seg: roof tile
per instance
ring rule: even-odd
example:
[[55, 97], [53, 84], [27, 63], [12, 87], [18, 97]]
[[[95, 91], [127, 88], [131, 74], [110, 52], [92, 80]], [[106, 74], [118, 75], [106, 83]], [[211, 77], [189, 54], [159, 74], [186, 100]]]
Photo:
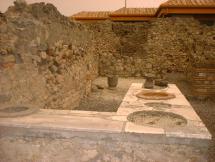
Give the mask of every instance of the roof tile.
[[215, 0], [167, 0], [169, 1], [163, 3], [162, 5], [161, 3], [161, 7], [215, 7]]
[[126, 7], [122, 8], [116, 11], [111, 13], [110, 15], [113, 16], [154, 16], [157, 10], [156, 8], [124, 8]]
[[79, 19], [90, 19], [88, 20], [93, 19], [108, 19], [109, 17], [110, 12], [108, 11], [92, 11], [86, 12], [88, 11], [84, 11], [80, 12], [76, 14], [75, 14], [71, 17], [78, 20]]

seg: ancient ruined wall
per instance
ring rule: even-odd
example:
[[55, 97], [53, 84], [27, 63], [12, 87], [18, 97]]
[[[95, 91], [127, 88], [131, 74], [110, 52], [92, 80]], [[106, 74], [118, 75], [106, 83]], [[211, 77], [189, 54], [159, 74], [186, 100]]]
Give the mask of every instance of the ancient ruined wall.
[[9, 8], [7, 12], [1, 15], [0, 24], [0, 100], [1, 104], [8, 103], [16, 104], [21, 103], [31, 103], [40, 106], [41, 108], [64, 109], [70, 109], [78, 105], [80, 98], [89, 93], [90, 91], [91, 82], [97, 74], [97, 63], [95, 53], [91, 42], [92, 38], [90, 33], [83, 28], [85, 27], [73, 23], [67, 18], [61, 15], [52, 4], [38, 3], [28, 5], [22, 1], [17, 1], [14, 6]]
[[92, 80], [96, 77], [98, 73], [103, 76], [115, 74], [122, 76], [144, 76], [150, 74], [156, 75], [158, 77], [164, 77], [166, 72], [184, 72], [189, 71], [188, 65], [192, 63], [206, 63], [215, 60], [215, 43], [214, 39], [215, 31], [215, 25], [207, 26], [192, 18], [176, 17], [157, 19], [147, 22], [132, 23], [114, 22], [107, 21], [98, 23], [83, 23], [73, 22], [61, 15], [53, 5], [42, 3], [36, 3], [28, 6], [24, 1], [16, 1], [14, 6], [9, 8], [7, 12], [0, 15], [0, 104], [9, 103], [30, 103], [38, 105], [43, 108], [62, 109], [71, 109], [78, 105], [81, 98], [90, 93]]
[[201, 63], [205, 64], [210, 62], [215, 59], [215, 43], [213, 40], [213, 36], [215, 33], [215, 25], [209, 26], [205, 24], [201, 24], [198, 20], [194, 19], [191, 17], [171, 17], [173, 18], [158, 19], [153, 22], [153, 25], [150, 29], [152, 39], [148, 39], [149, 52], [153, 53], [153, 58], [158, 61], [155, 65], [155, 70], [162, 68], [168, 72], [187, 72], [189, 66], [194, 63], [197, 64]]
[[197, 34], [193, 35], [193, 43], [190, 47], [191, 51], [189, 59], [189, 64], [186, 71], [187, 73], [187, 78], [190, 83], [191, 84], [193, 93], [198, 97], [203, 98], [211, 96], [213, 98], [215, 94], [215, 81], [214, 83], [215, 77], [214, 69], [215, 65], [215, 25], [211, 26], [204, 25], [202, 26], [201, 26], [200, 30], [196, 31]]
[[121, 23], [106, 21], [99, 23], [88, 23], [83, 25], [88, 27], [88, 29], [94, 32], [95, 45], [97, 49], [96, 51], [99, 56], [99, 74], [103, 76], [115, 74], [122, 76], [141, 76], [144, 72], [148, 71], [152, 71], [151, 66], [143, 61], [146, 60], [148, 55], [145, 50], [145, 46], [144, 45], [147, 40], [147, 37], [149, 25], [148, 23]]
[[171, 17], [169, 18], [156, 19], [149, 22], [130, 23], [120, 22], [112, 22], [106, 21], [102, 23], [84, 24], [87, 26], [95, 33], [95, 37], [98, 43], [96, 45], [98, 53], [100, 57], [99, 67], [100, 75], [104, 75], [117, 74], [121, 76], [144, 76], [152, 73], [158, 77], [162, 77], [168, 72], [186, 72], [188, 65], [192, 62], [207, 62], [214, 59], [215, 54], [214, 39], [213, 35], [214, 35], [215, 26], [208, 26], [199, 22], [191, 17]]
[[120, 46], [119, 37], [113, 32], [112, 27], [112, 23], [108, 21], [104, 22], [92, 23], [81, 23], [82, 26], [86, 27], [88, 31], [93, 32], [93, 44], [92, 44], [95, 48], [95, 52], [98, 57], [99, 55], [98, 67], [99, 65], [99, 74], [104, 76], [105, 74], [109, 75], [108, 74], [118, 73], [121, 71], [115, 68], [119, 68], [121, 66], [115, 66], [118, 59], [120, 61], [123, 59], [121, 55], [119, 55], [119, 50], [118, 50]]

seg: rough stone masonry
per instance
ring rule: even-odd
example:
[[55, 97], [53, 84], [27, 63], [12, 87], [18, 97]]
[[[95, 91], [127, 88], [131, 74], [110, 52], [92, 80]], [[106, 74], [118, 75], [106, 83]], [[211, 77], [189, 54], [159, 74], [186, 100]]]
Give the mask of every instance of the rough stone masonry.
[[0, 85], [0, 100], [1, 104], [8, 103], [14, 104], [29, 103], [37, 105], [42, 108], [61, 109], [71, 109], [79, 104], [80, 98], [90, 93], [91, 89], [91, 82], [97, 74], [97, 66], [98, 62], [92, 44], [92, 38], [88, 31], [86, 31], [84, 27], [72, 22], [66, 17], [62, 16], [52, 4], [38, 3], [28, 5], [22, 1], [16, 1], [14, 6], [10, 7], [5, 13], [0, 15]]
[[9, 103], [15, 104], [24, 103], [29, 103], [37, 105], [42, 108], [61, 109], [72, 109], [78, 105], [81, 98], [89, 94], [91, 90], [91, 83], [97, 75], [105, 76], [115, 74], [122, 76], [134, 76], [141, 77], [149, 74], [153, 74], [158, 78], [165, 78], [166, 72], [186, 72], [190, 63], [206, 63], [215, 61], [215, 25], [209, 26], [191, 17], [174, 17], [155, 19], [149, 22], [129, 23], [104, 21], [99, 23], [85, 23], [75, 22], [64, 16], [62, 16], [52, 4], [38, 3], [29, 5], [22, 1], [16, 1], [6, 12], [0, 14], [0, 104]]
[[99, 74], [104, 76], [115, 73], [121, 76], [144, 76], [151, 73], [158, 77], [165, 77], [165, 73], [176, 72], [186, 72], [189, 64], [200, 64], [214, 63], [215, 57], [215, 24], [209, 25], [192, 17], [186, 16], [188, 17], [177, 17], [159, 18], [146, 22], [137, 22], [133, 23], [125, 22], [114, 22], [106, 21], [99, 23], [82, 23], [99, 36], [96, 37], [98, 53], [100, 62], [99, 67]]

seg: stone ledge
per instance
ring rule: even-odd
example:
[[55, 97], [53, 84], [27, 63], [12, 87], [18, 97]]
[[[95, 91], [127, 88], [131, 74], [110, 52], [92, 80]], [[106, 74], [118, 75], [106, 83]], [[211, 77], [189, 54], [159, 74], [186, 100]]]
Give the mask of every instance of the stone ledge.
[[0, 136], [19, 136], [42, 137], [68, 138], [85, 137], [97, 140], [110, 137], [115, 140], [159, 144], [167, 144], [192, 145], [200, 147], [208, 147], [211, 139], [211, 136], [207, 129], [184, 96], [176, 86], [171, 84], [169, 86], [165, 91], [173, 93], [176, 95], [176, 99], [159, 101], [173, 105], [172, 109], [162, 110], [163, 111], [175, 113], [184, 117], [187, 121], [187, 125], [181, 128], [157, 128], [150, 126], [138, 126], [133, 123], [128, 122], [127, 117], [131, 112], [146, 110], [153, 110], [153, 108], [147, 106], [143, 103], [152, 102], [144, 99], [138, 99], [135, 95], [135, 93], [141, 90], [142, 84], [136, 84], [131, 85], [122, 103], [119, 108], [117, 113], [77, 111], [67, 110], [55, 110], [41, 109], [38, 113], [23, 117], [11, 118], [0, 118]]

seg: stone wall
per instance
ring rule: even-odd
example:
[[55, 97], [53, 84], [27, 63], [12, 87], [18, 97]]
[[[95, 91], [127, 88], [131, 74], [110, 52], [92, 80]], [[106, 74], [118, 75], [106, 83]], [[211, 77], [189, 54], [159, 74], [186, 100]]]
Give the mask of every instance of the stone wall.
[[0, 100], [1, 104], [8, 103], [29, 103], [38, 105], [43, 108], [62, 109], [71, 109], [78, 106], [80, 99], [90, 93], [92, 80], [98, 75], [104, 76], [116, 74], [122, 76], [133, 76], [140, 77], [152, 74], [159, 78], [165, 77], [165, 73], [176, 72], [186, 72], [191, 62], [201, 63], [209, 62], [215, 59], [215, 43], [214, 39], [215, 31], [215, 25], [209, 26], [201, 23], [191, 17], [175, 17], [156, 19], [149, 22], [129, 23], [107, 21], [95, 23], [81, 23], [70, 21], [69, 18], [62, 16], [52, 4], [38, 3], [28, 5], [23, 1], [17, 1], [14, 6], [10, 7], [4, 14], [0, 13]]
[[114, 22], [106, 21], [99, 23], [85, 23], [84, 26], [86, 26], [93, 31], [98, 43], [96, 44], [98, 55], [100, 56], [99, 71], [101, 76], [109, 75], [114, 73], [123, 76], [144, 76], [151, 73], [159, 78], [164, 77], [167, 72], [185, 72], [189, 64], [193, 62], [207, 62], [214, 59], [215, 54], [214, 37], [215, 25], [208, 26], [191, 17], [171, 17], [167, 18], [156, 19], [149, 22], [132, 23], [126, 22]]
[[97, 58], [94, 54], [94, 50], [92, 46], [92, 35], [81, 26], [72, 22], [66, 17], [62, 16], [52, 4], [38, 3], [28, 5], [23, 1], [16, 1], [14, 6], [10, 7], [6, 13], [0, 15], [0, 85], [0, 97], [1, 105], [5, 103], [17, 104], [22, 103], [29, 103], [37, 105], [41, 108], [64, 109], [71, 109], [78, 105], [80, 98], [90, 93], [91, 82], [97, 75]]

